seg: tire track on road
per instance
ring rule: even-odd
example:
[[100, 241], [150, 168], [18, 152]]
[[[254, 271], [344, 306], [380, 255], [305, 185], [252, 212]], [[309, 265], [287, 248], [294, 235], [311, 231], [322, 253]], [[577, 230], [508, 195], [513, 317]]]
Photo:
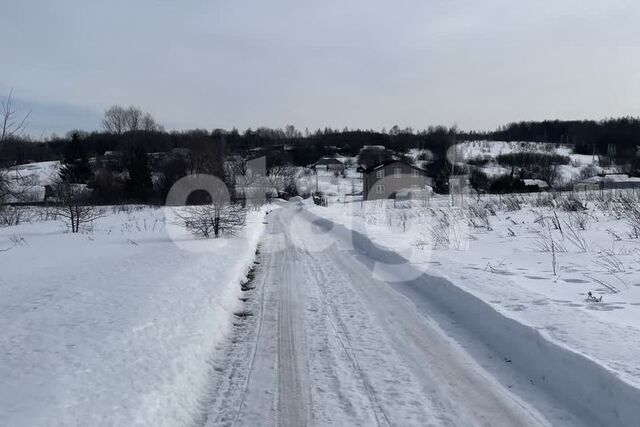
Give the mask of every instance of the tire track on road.
[[259, 313], [257, 330], [247, 376], [243, 390], [241, 399], [233, 424], [235, 426], [240, 418], [245, 402], [251, 378], [255, 368], [255, 363], [259, 345], [262, 339], [262, 334], [264, 319], [265, 293], [265, 286], [269, 279], [270, 273], [273, 267], [273, 258], [270, 257], [270, 261], [267, 268], [263, 268], [264, 257], [260, 256], [260, 267], [263, 271], [260, 289], [257, 289], [260, 293]]
[[[326, 283], [327, 278], [324, 272], [319, 268], [315, 267], [313, 262], [305, 262], [304, 264], [311, 273], [315, 277], [314, 284], [318, 291], [322, 304], [326, 309], [327, 319], [341, 347], [361, 381], [365, 392], [370, 403], [378, 426], [389, 426], [391, 424], [385, 412], [359, 363], [353, 347], [351, 343], [346, 329], [340, 317], [329, 303], [329, 299], [325, 290], [321, 283]], [[305, 251], [305, 255], [310, 259], [307, 261], [313, 261], [309, 252]], [[316, 256], [321, 255], [317, 252]], [[311, 277], [308, 273], [306, 276]]]

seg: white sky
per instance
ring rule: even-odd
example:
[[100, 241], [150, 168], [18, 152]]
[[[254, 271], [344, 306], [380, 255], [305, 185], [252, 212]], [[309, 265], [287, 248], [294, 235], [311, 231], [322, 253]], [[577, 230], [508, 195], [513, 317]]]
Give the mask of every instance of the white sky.
[[628, 0], [605, 1], [423, 0], [273, 0], [269, 1], [219, 0], [74, 1], [28, 0], [0, 4], [0, 94], [12, 87], [22, 107], [33, 110], [29, 132], [64, 132], [72, 127], [97, 129], [102, 111], [111, 104], [136, 105], [152, 113], [166, 128], [282, 127], [290, 122], [301, 129], [308, 127], [390, 128], [393, 124], [422, 128], [432, 124], [457, 125], [464, 129], [492, 129], [509, 121], [551, 118], [578, 119], [640, 114], [640, 2]]

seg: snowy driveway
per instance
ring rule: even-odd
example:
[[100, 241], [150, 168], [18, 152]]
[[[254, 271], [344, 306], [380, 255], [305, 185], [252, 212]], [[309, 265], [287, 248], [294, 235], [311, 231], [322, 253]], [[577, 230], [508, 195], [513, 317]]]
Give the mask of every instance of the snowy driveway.
[[369, 259], [326, 229], [326, 225], [305, 214], [303, 207], [293, 205], [271, 212], [256, 268], [254, 289], [246, 292], [246, 313], [237, 316], [235, 333], [218, 352], [218, 356], [213, 362], [211, 389], [205, 403], [201, 425], [490, 425], [494, 426], [565, 425], [584, 425], [558, 403], [535, 388], [528, 379], [513, 371], [508, 362], [457, 327], [454, 319], [427, 301], [412, 301], [420, 293], [402, 292], [402, 286], [428, 286], [427, 279], [414, 280], [409, 284], [391, 284], [374, 279]]

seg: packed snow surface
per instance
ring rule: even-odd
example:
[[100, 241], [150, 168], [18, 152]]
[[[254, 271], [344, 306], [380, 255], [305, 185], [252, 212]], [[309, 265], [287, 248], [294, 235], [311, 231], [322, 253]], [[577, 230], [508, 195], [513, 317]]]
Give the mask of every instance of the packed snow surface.
[[[423, 296], [406, 293], [381, 277], [375, 269], [375, 258], [363, 250], [362, 241], [354, 247], [347, 229], [337, 230], [335, 224], [311, 214], [295, 202], [269, 215], [267, 228], [257, 261], [255, 278], [247, 295], [246, 318], [237, 324], [234, 334], [215, 360], [207, 412], [202, 421], [203, 425], [497, 425], [585, 425], [582, 421], [536, 388], [527, 377], [515, 372], [503, 357], [450, 325], [454, 319]], [[431, 285], [430, 281], [402, 282], [409, 288], [419, 289]], [[473, 348], [473, 357], [466, 350]]]

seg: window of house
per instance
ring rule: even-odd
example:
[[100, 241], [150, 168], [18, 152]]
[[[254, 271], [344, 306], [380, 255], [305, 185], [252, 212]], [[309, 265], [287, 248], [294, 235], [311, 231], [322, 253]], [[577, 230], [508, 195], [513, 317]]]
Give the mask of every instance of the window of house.
[[418, 170], [414, 169], [412, 169], [412, 176], [415, 177], [419, 177], [419, 175], [420, 175]]
[[384, 169], [379, 169], [381, 170], [376, 171], [376, 178], [381, 179], [379, 178], [384, 178]]
[[402, 168], [397, 167], [395, 168], [394, 169], [394, 178], [401, 178], [402, 174]]
[[377, 194], [383, 194], [385, 191], [385, 186], [382, 184], [378, 184], [376, 188]]

